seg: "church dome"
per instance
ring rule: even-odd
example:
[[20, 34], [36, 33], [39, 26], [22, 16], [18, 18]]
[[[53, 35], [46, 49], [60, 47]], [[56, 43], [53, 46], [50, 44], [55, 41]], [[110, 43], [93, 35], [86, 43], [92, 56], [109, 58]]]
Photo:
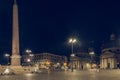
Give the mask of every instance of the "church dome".
[[106, 43], [102, 46], [102, 49], [113, 48], [120, 48], [120, 40], [115, 38], [115, 35], [113, 33], [110, 37], [110, 41]]
[[120, 41], [118, 40], [113, 40], [115, 41], [110, 41], [107, 43], [103, 45], [103, 49], [108, 48], [116, 47], [120, 47]]

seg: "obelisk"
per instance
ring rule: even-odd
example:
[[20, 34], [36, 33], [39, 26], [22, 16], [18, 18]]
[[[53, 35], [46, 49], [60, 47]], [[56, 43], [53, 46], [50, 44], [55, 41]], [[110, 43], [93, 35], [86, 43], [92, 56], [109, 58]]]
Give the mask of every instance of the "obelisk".
[[16, 71], [17, 70], [21, 70], [22, 69], [21, 64], [21, 58], [19, 50], [19, 29], [18, 16], [18, 7], [17, 2], [18, 1], [14, 0], [13, 9], [13, 27], [12, 40], [12, 50], [11, 63], [11, 68]]

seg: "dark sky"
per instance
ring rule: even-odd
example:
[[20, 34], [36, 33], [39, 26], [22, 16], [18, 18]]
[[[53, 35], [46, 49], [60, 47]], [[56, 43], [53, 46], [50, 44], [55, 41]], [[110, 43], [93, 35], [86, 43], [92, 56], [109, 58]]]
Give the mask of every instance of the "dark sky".
[[[20, 39], [20, 49], [21, 53], [24, 52], [24, 49], [28, 48], [32, 50], [34, 54], [35, 53], [48, 52], [56, 54], [66, 55], [70, 55], [71, 47], [69, 43], [68, 45], [68, 39], [72, 36], [74, 36], [80, 41], [73, 46], [77, 47], [79, 49], [86, 46], [89, 47], [93, 46], [97, 54], [100, 54], [100, 48], [103, 41], [105, 41], [109, 40], [110, 34], [115, 33], [118, 37], [120, 33], [120, 7], [119, 2], [115, 2], [111, 0], [98, 2], [98, 0], [94, 1], [90, 0], [77, 0], [79, 1], [73, 0], [18, 0], [19, 12], [19, 19]], [[11, 0], [0, 0], [0, 54], [4, 54], [6, 52], [11, 53], [12, 27], [12, 7], [13, 1]], [[94, 44], [89, 42], [94, 41]]]

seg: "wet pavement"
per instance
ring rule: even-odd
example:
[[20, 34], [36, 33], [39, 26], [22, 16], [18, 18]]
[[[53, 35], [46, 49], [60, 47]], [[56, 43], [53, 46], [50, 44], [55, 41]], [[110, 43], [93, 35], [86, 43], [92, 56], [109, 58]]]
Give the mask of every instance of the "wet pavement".
[[68, 71], [64, 72], [64, 71], [51, 72], [45, 73], [34, 74], [30, 73], [23, 74], [9, 75], [2, 75], [0, 76], [0, 80], [120, 80], [120, 70], [103, 70], [99, 72], [95, 71], [73, 71], [75, 72]]

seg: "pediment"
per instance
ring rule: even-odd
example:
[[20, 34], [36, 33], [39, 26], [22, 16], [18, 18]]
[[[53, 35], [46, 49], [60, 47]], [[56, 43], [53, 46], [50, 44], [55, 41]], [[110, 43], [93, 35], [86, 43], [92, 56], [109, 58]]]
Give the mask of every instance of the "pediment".
[[108, 51], [103, 53], [102, 52], [101, 57], [112, 57], [116, 54]]

